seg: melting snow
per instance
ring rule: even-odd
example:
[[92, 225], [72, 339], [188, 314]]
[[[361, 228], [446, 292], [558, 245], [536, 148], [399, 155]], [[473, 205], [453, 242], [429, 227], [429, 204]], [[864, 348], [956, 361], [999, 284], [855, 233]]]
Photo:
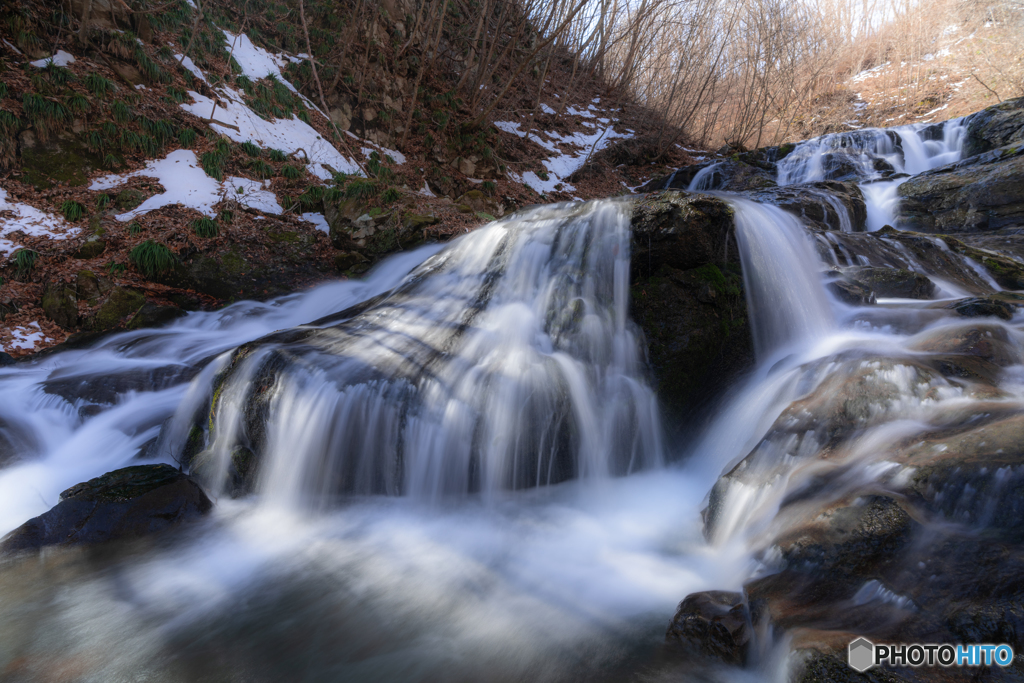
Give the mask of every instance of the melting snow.
[[131, 177], [155, 177], [167, 191], [149, 198], [134, 210], [115, 216], [118, 221], [125, 222], [154, 210], [172, 205], [179, 205], [197, 210], [210, 217], [216, 216], [213, 206], [230, 196], [244, 206], [266, 213], [281, 214], [283, 210], [273, 193], [265, 189], [270, 183], [229, 176], [222, 184], [207, 175], [200, 165], [193, 151], [187, 150], [177, 150], [160, 160], [149, 160], [144, 168], [124, 175], [110, 175], [95, 180], [88, 189], [95, 191], [111, 189], [124, 184]]
[[273, 54], [264, 49], [257, 46], [244, 34], [236, 36], [225, 30], [223, 30], [228, 42], [226, 50], [230, 52], [241, 68], [244, 75], [253, 80], [265, 78], [269, 75], [273, 75], [284, 83], [293, 93], [298, 91], [283, 76], [281, 69], [288, 61], [297, 62], [302, 61], [289, 56]]
[[304, 220], [315, 225], [317, 229], [325, 233], [329, 234], [330, 230], [330, 227], [324, 215], [319, 213], [304, 213], [299, 216]]
[[557, 112], [556, 111], [547, 105], [543, 103], [540, 106], [541, 110], [546, 114], [554, 114]]
[[30, 62], [31, 65], [40, 68], [44, 68], [51, 62], [56, 66], [64, 67], [76, 61], [72, 55], [60, 49], [56, 54], [50, 57]]
[[[14, 339], [9, 346], [10, 349], [32, 350], [36, 348], [37, 343], [42, 342], [51, 342], [54, 340], [44, 335], [38, 322], [32, 322], [27, 325], [11, 328], [10, 333]], [[3, 345], [0, 345], [0, 350], [4, 350]]]
[[204, 74], [190, 58], [186, 56], [182, 60], [182, 54], [174, 54], [174, 59], [181, 62], [181, 65], [189, 71], [196, 77], [205, 83], [209, 84], [209, 83]]
[[290, 154], [300, 151], [304, 153], [309, 171], [320, 179], [326, 180], [332, 178], [332, 171], [356, 175], [363, 175], [358, 166], [321, 137], [317, 131], [296, 117], [266, 121], [258, 116], [244, 104], [240, 93], [229, 88], [223, 88], [220, 93], [224, 96], [214, 112], [214, 101], [193, 91], [189, 93], [196, 102], [189, 104], [181, 104], [182, 108], [204, 119], [208, 119], [213, 111], [215, 119], [238, 127], [238, 131], [212, 122], [210, 127], [238, 143], [252, 141], [264, 148], [275, 148]]
[[62, 240], [79, 233], [79, 228], [70, 226], [62, 217], [42, 211], [26, 204], [7, 201], [7, 191], [0, 188], [0, 254], [7, 256], [18, 250], [21, 246], [5, 238], [10, 232], [21, 231], [30, 236], [43, 236], [53, 239]]
[[[556, 142], [546, 140], [533, 133], [528, 133], [520, 130], [521, 122], [495, 122], [495, 126], [503, 131], [527, 138], [552, 153], [556, 155], [542, 162], [547, 171], [548, 179], [544, 180], [533, 171], [529, 171], [520, 176], [512, 174], [513, 179], [527, 185], [539, 193], [545, 193], [553, 191], [556, 185], [562, 184], [565, 191], [573, 191], [575, 187], [563, 180], [583, 165], [592, 149], [594, 154], [605, 148], [614, 138], [626, 139], [633, 135], [617, 133], [611, 125], [605, 128], [598, 128], [592, 133], [577, 132], [570, 135], [564, 135], [554, 132], [543, 133]], [[559, 148], [560, 143], [574, 148], [575, 152], [565, 153]]]

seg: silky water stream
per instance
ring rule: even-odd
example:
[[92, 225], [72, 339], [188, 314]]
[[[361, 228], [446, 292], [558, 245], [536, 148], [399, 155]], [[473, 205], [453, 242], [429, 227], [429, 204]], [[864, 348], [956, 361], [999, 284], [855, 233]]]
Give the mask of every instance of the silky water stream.
[[[242, 302], [213, 313], [194, 313], [164, 328], [121, 333], [88, 350], [66, 351], [0, 371], [0, 428], [16, 455], [0, 465], [0, 535], [50, 508], [64, 488], [113, 469], [142, 462], [180, 462], [197, 423], [210, 429], [203, 452], [189, 462], [217, 502], [211, 517], [165, 536], [107, 549], [55, 551], [0, 567], [0, 672], [9, 680], [481, 681], [660, 680], [741, 681], [786, 680], [786, 637], [768, 638], [746, 669], [678, 663], [662, 650], [664, 631], [681, 597], [705, 589], [735, 590], [771, 565], [763, 541], [787, 488], [800, 481], [799, 464], [821, 448], [811, 429], [796, 439], [777, 420], [792, 402], [824, 386], [849, 357], [904, 357], [916, 338], [950, 319], [907, 312], [922, 303], [894, 302], [879, 313], [838, 303], [822, 284], [823, 264], [800, 220], [775, 207], [724, 194], [734, 208], [758, 365], [730, 395], [712, 423], [684, 443], [667, 441], [644, 364], [642, 337], [628, 317], [629, 204], [611, 200], [528, 210], [451, 242], [392, 256], [362, 281], [339, 282], [264, 303]], [[860, 439], [867, 445], [889, 431], [918, 429], [942, 401], [972, 401], [963, 387], [933, 377], [928, 388], [897, 365], [877, 370], [898, 390]], [[779, 181], [797, 182], [826, 177], [831, 144], [816, 140], [818, 150], [799, 148]], [[259, 476], [241, 491], [232, 463], [240, 448], [260, 460]], [[896, 477], [864, 447], [858, 478]], [[905, 141], [901, 151], [882, 151], [909, 173], [918, 170]], [[758, 455], [742, 477], [718, 478], [754, 450]], [[1016, 402], [1020, 385], [1009, 373], [1002, 390]], [[993, 323], [1017, 339], [1014, 324]]]

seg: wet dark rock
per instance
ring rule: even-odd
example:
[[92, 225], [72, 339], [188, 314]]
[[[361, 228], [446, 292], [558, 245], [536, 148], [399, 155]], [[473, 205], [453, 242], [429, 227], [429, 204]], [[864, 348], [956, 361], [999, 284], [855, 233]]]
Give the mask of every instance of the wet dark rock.
[[894, 298], [929, 299], [933, 297], [936, 291], [934, 284], [928, 278], [921, 274], [902, 269], [862, 266], [844, 268], [842, 272], [850, 281], [870, 289], [877, 297]]
[[865, 229], [867, 210], [863, 195], [856, 183], [848, 182], [825, 181], [814, 183], [765, 189], [750, 194], [756, 200], [777, 206], [801, 217], [807, 225], [821, 229], [848, 232], [859, 232]]
[[738, 254], [733, 235], [732, 210], [722, 201], [709, 196], [670, 191], [654, 194], [637, 201], [634, 206], [631, 271], [631, 315], [644, 333], [659, 398], [677, 425], [704, 412], [741, 373], [753, 366], [753, 352]]
[[199, 486], [186, 475], [167, 465], [140, 465], [117, 470], [69, 488], [60, 495], [60, 502], [51, 510], [27, 522], [0, 540], [0, 554], [34, 551], [49, 546], [71, 546], [131, 539], [155, 533], [206, 514], [212, 507], [212, 503]]
[[188, 314], [178, 307], [157, 305], [151, 302], [146, 302], [138, 311], [127, 325], [127, 329], [155, 328], [163, 326]]
[[0, 367], [10, 366], [15, 364], [16, 360], [11, 356], [5, 352], [0, 352]]
[[963, 157], [966, 158], [1008, 145], [1017, 144], [1024, 144], [1024, 98], [1015, 98], [998, 104], [971, 115], [968, 119], [963, 145]]
[[42, 383], [43, 389], [47, 394], [59, 396], [72, 403], [83, 402], [107, 405], [113, 404], [121, 394], [132, 392], [158, 391], [189, 381], [202, 369], [178, 364], [157, 367], [129, 369], [117, 372], [108, 372], [98, 375], [75, 367], [61, 368], [55, 371]]
[[992, 316], [1001, 318], [1009, 321], [1013, 316], [1015, 307], [1006, 302], [991, 298], [971, 298], [958, 301], [948, 306], [960, 315], [966, 317], [983, 317]]
[[874, 292], [868, 287], [862, 284], [842, 279], [830, 281], [827, 285], [829, 291], [841, 301], [848, 304], [858, 306], [876, 304], [876, 297]]
[[689, 595], [679, 605], [666, 633], [666, 643], [686, 655], [698, 655], [715, 659], [729, 664], [742, 665], [747, 661], [749, 649], [754, 638], [755, 626], [759, 616], [758, 605], [752, 611], [741, 593], [718, 591], [709, 591]]
[[909, 229], [931, 233], [974, 233], [1024, 225], [1024, 154], [1024, 142], [1001, 147], [913, 177], [899, 187], [900, 203], [900, 221]]
[[50, 283], [44, 290], [41, 302], [41, 307], [47, 317], [65, 329], [73, 329], [78, 321], [78, 314], [76, 290], [62, 282]]
[[369, 268], [369, 259], [357, 251], [341, 251], [335, 255], [334, 262], [336, 269], [343, 272], [351, 270], [355, 272], [364, 271]]

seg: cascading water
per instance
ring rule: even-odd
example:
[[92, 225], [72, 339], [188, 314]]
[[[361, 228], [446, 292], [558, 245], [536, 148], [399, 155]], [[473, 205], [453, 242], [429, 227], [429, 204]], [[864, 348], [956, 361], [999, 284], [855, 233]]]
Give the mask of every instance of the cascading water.
[[[0, 573], [0, 670], [25, 680], [81, 679], [240, 680], [622, 680], [642, 669], [686, 681], [760, 681], [784, 679], [786, 644], [741, 668], [659, 665], [658, 646], [678, 599], [696, 590], [738, 589], [755, 573], [775, 571], [767, 540], [792, 520], [789, 501], [829, 502], [862, 490], [899, 490], [909, 476], [898, 449], [958, 420], [988, 420], [1024, 405], [1020, 320], [985, 320], [983, 343], [999, 349], [1002, 374], [975, 360], [968, 374], [942, 374], [965, 325], [942, 302], [897, 300], [872, 306], [841, 303], [824, 288], [822, 250], [833, 265], [864, 265], [872, 259], [927, 270], [898, 240], [878, 238], [877, 251], [860, 253], [857, 230], [809, 234], [797, 216], [737, 194], [719, 193], [733, 210], [758, 363], [704, 432], [684, 444], [663, 442], [656, 399], [646, 380], [638, 334], [628, 317], [628, 205], [613, 201], [531, 210], [454, 241], [391, 257], [363, 282], [341, 282], [263, 304], [244, 302], [215, 313], [194, 313], [162, 329], [121, 333], [86, 351], [65, 351], [0, 373], [0, 413], [0, 534], [55, 505], [60, 490], [129, 463], [187, 461], [219, 498], [212, 517], [167, 538], [127, 545], [103, 556], [74, 551], [13, 565]], [[780, 185], [852, 175], [868, 198], [868, 227], [893, 214], [879, 198], [901, 182], [883, 175], [919, 172], [957, 158], [961, 123], [826, 137], [800, 145], [778, 165]], [[999, 287], [980, 264], [965, 262], [964, 292], [985, 293]], [[904, 601], [877, 580], [857, 592], [857, 606]], [[245, 491], [239, 458], [259, 461], [254, 494], [232, 499], [227, 493]], [[971, 520], [987, 520], [965, 492], [950, 509]]]
[[886, 130], [871, 129], [829, 134], [800, 143], [786, 156], [778, 162], [778, 184], [782, 186], [829, 180], [857, 180], [864, 196], [868, 214], [866, 225], [868, 231], [876, 231], [887, 225], [898, 227], [898, 188], [908, 177], [955, 162], [960, 158], [965, 125], [964, 119], [956, 119], [940, 124], [913, 124]]

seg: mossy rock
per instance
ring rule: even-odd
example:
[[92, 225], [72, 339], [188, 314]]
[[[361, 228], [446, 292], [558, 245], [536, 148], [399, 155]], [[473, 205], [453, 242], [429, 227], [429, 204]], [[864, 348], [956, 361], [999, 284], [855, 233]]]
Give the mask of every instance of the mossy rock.
[[81, 260], [89, 260], [99, 256], [106, 250], [106, 242], [95, 237], [91, 237], [73, 254], [74, 258]]
[[75, 135], [69, 134], [41, 143], [30, 130], [21, 134], [21, 164], [22, 180], [39, 189], [49, 189], [59, 182], [74, 187], [79, 187], [87, 184], [90, 173], [103, 168], [103, 156], [99, 153], [90, 151], [84, 141]]
[[120, 209], [126, 211], [132, 210], [144, 202], [147, 197], [143, 192], [132, 188], [128, 188], [121, 191], [116, 197], [114, 201], [115, 206]]
[[126, 327], [129, 329], [154, 328], [163, 326], [187, 314], [186, 312], [177, 307], [169, 306], [163, 306], [149, 302], [146, 302], [132, 318]]
[[95, 305], [100, 299], [104, 295], [112, 289], [113, 285], [110, 281], [105, 278], [96, 276], [94, 272], [89, 270], [80, 270], [76, 276], [76, 294], [78, 299], [84, 301], [90, 305]]
[[42, 297], [41, 306], [47, 317], [65, 329], [70, 329], [74, 328], [78, 320], [77, 299], [75, 289], [62, 283], [55, 283], [50, 285], [45, 289]]
[[351, 251], [337, 253], [334, 258], [334, 263], [336, 270], [344, 272], [364, 265], [368, 267], [369, 263], [368, 259], [363, 255], [358, 252]]
[[139, 292], [122, 287], [115, 287], [110, 293], [105, 302], [99, 307], [91, 321], [91, 329], [98, 331], [110, 329], [118, 326], [125, 319], [136, 313], [145, 303], [145, 297]]
[[431, 215], [424, 215], [407, 212], [402, 219], [402, 226], [408, 230], [421, 231], [426, 228], [440, 223], [440, 219]]

